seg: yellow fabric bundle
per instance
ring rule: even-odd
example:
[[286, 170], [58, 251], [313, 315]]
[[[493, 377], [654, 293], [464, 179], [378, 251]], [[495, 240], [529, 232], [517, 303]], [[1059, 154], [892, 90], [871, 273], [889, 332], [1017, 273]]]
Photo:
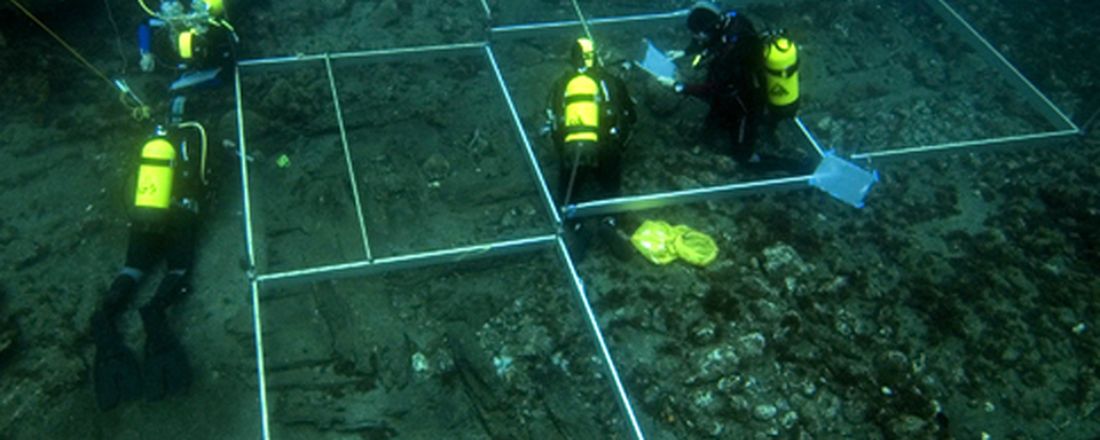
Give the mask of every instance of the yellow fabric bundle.
[[664, 265], [680, 259], [690, 264], [703, 267], [714, 261], [717, 256], [718, 250], [715, 242], [710, 236], [684, 225], [672, 226], [666, 222], [655, 220], [647, 220], [632, 234], [631, 241], [635, 248], [648, 260], [659, 265]]

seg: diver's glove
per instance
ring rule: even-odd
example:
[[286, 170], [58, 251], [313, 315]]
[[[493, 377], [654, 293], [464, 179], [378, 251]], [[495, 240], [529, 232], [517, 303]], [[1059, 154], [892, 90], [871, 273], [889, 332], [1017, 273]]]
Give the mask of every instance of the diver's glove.
[[546, 118], [543, 124], [539, 129], [539, 136], [549, 136], [553, 131], [553, 127], [554, 115], [551, 109], [546, 109], [545, 114]]
[[155, 67], [155, 60], [154, 56], [150, 53], [142, 53], [139, 64], [142, 71], [145, 72], [152, 72]]
[[97, 311], [92, 317], [92, 329], [96, 347], [93, 370], [94, 387], [97, 404], [101, 410], [106, 411], [125, 401], [133, 400], [141, 395], [141, 381], [140, 370], [137, 360], [132, 352], [124, 343], [117, 331], [102, 311]]
[[684, 93], [685, 88], [684, 84], [675, 80], [674, 78], [666, 76], [659, 76], [655, 77], [659, 84], [663, 86], [671, 89], [675, 92], [679, 94]]
[[183, 391], [190, 385], [191, 377], [191, 370], [185, 353], [181, 345], [169, 329], [166, 319], [164, 309], [160, 307], [147, 305], [141, 308], [140, 312], [146, 333], [145, 352], [145, 360], [143, 372], [145, 397], [150, 401], [160, 400], [168, 395]]

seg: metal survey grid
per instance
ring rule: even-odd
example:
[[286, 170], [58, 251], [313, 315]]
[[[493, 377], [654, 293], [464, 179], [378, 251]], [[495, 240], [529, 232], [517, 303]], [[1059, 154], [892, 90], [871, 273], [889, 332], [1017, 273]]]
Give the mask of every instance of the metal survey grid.
[[[263, 289], [294, 283], [305, 283], [347, 277], [360, 277], [386, 272], [549, 249], [557, 254], [561, 268], [567, 276], [611, 381], [612, 391], [630, 428], [630, 435], [638, 439], [646, 438], [628, 392], [621, 379], [610, 347], [599, 326], [596, 313], [561, 233], [563, 219], [650, 209], [657, 207], [722, 199], [759, 193], [809, 188], [810, 175], [734, 183], [709, 187], [584, 202], [559, 209], [555, 204], [493, 48], [491, 41], [537, 35], [541, 33], [583, 29], [586, 34], [594, 27], [629, 26], [661, 24], [676, 25], [687, 15], [687, 10], [626, 16], [589, 18], [575, 0], [572, 12], [576, 20], [493, 26], [487, 30], [486, 41], [259, 59], [240, 61], [235, 72], [235, 87], [245, 240], [247, 249], [263, 439], [271, 438], [265, 367], [262, 322]], [[448, 57], [477, 55], [492, 72], [525, 160], [534, 179], [540, 199], [554, 233], [388, 257], [379, 257], [373, 252], [352, 155], [350, 151], [333, 61], [358, 61], [374, 63], [422, 57]], [[324, 65], [357, 217], [358, 239], [364, 258], [347, 262], [263, 273], [257, 271], [248, 149], [241, 84], [242, 74], [270, 69], [293, 69], [318, 61]], [[967, 151], [982, 151], [997, 148], [1061, 140], [1080, 134], [1080, 129], [944, 0], [924, 0], [944, 22], [1001, 73], [1054, 130], [1028, 134], [930, 145], [921, 145], [852, 155], [848, 159], [868, 164]], [[808, 144], [820, 155], [825, 153], [801, 118], [794, 119]], [[477, 6], [482, 9], [489, 23], [493, 23], [493, 10], [485, 0], [480, 0]], [[737, 2], [738, 7], [767, 2]]]

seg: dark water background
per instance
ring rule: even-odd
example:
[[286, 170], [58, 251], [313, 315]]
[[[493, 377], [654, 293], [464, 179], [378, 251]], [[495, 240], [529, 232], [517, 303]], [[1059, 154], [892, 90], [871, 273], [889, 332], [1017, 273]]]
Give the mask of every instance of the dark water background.
[[[861, 211], [809, 190], [667, 208], [637, 214], [692, 226], [716, 237], [722, 255], [706, 269], [618, 260], [598, 245], [579, 268], [643, 428], [650, 438], [938, 438], [1091, 439], [1100, 435], [1097, 321], [1100, 208], [1096, 94], [1098, 17], [1089, 1], [966, 0], [950, 2], [1086, 133], [1063, 143], [881, 164], [882, 181]], [[93, 351], [85, 323], [123, 258], [126, 237], [125, 188], [150, 122], [134, 122], [105, 85], [11, 7], [0, 9], [0, 188], [0, 438], [257, 438], [261, 427], [252, 307], [245, 270], [238, 158], [221, 141], [237, 141], [236, 109], [231, 86], [195, 97], [211, 136], [212, 201], [206, 211], [191, 295], [171, 313], [196, 372], [190, 392], [160, 403], [133, 402], [106, 414], [96, 410], [89, 377]], [[271, 436], [277, 438], [628, 438], [630, 434], [582, 313], [557, 258], [548, 252], [263, 291], [261, 304]], [[496, 81], [481, 52], [446, 57], [333, 66], [372, 247], [381, 258], [552, 232]], [[844, 0], [828, 2], [758, 2], [742, 10], [762, 25], [787, 28], [802, 48], [806, 122], [824, 144], [848, 153], [1033, 133], [1052, 129], [1006, 80], [921, 2]], [[251, 161], [258, 272], [269, 273], [363, 258], [325, 66], [316, 62], [242, 77], [242, 92]], [[485, 41], [486, 27], [575, 18], [571, 3], [558, 0], [489, 1], [495, 20], [487, 24], [480, 1], [253, 1], [229, 6], [245, 58]], [[693, 142], [705, 105], [673, 96], [636, 71], [622, 72], [639, 102], [640, 128], [625, 160], [625, 193], [642, 194], [758, 179], [723, 154]], [[162, 115], [171, 72], [139, 73], [132, 34], [143, 14], [133, 2], [41, 2], [34, 11], [97, 67], [126, 79]], [[518, 38], [493, 37], [492, 48], [547, 175], [556, 176], [556, 157], [537, 133], [547, 86], [563, 69], [564, 50], [579, 28]], [[607, 61], [634, 59], [643, 36], [672, 49], [688, 39], [677, 21], [653, 25], [593, 30]], [[589, 17], [670, 11], [687, 2], [580, 1]], [[809, 154], [792, 127], [782, 129], [776, 152]], [[132, 348], [143, 338], [135, 312], [122, 319]], [[281, 154], [292, 159], [287, 169], [274, 165]]]

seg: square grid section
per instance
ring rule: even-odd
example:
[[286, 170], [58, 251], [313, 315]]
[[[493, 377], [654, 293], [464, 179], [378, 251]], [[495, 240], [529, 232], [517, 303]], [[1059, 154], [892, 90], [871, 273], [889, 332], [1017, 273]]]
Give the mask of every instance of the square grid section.
[[[643, 35], [669, 47], [687, 36], [660, 29], [677, 29], [687, 12], [671, 1], [666, 12], [581, 0], [546, 2], [546, 11], [517, 8], [504, 1], [482, 0], [469, 7], [489, 24], [486, 41], [259, 59], [240, 62], [236, 73], [238, 135], [263, 438], [308, 438], [320, 429], [336, 432], [410, 433], [419, 428], [399, 420], [413, 420], [471, 437], [511, 437], [541, 433], [540, 437], [645, 438], [645, 431], [661, 431], [656, 414], [636, 413], [561, 232], [563, 218], [608, 214], [774, 191], [808, 188], [809, 175], [728, 183], [712, 171], [669, 185], [678, 189], [637, 188], [639, 194], [557, 208], [549, 188], [545, 141], [537, 135], [546, 79], [521, 68], [546, 65], [544, 74], [555, 68], [542, 53], [562, 53], [557, 43], [588, 33], [607, 48], [605, 63], [632, 59]], [[839, 116], [829, 110], [851, 95], [865, 94], [870, 109], [891, 87], [866, 80], [885, 71], [898, 78], [942, 86], [935, 63], [914, 61], [908, 72], [882, 58], [854, 54], [829, 67], [807, 64], [805, 86], [822, 104], [810, 107], [788, 127], [788, 138], [804, 144], [812, 157], [823, 153], [809, 126], [825, 131], [829, 142], [884, 146], [854, 148], [848, 158], [866, 163], [1052, 141], [1076, 135], [1081, 131], [944, 0], [927, 0], [920, 4], [951, 36], [935, 44], [967, 46], [956, 58], [935, 61], [957, 65], [982, 60], [971, 74], [989, 77], [1005, 103], [1026, 104], [1034, 113], [1024, 117], [1047, 130], [994, 137], [976, 129], [973, 140], [946, 140], [919, 137], [845, 139], [828, 129]], [[739, 3], [769, 19], [782, 19], [773, 1]], [[554, 332], [539, 319], [574, 321], [571, 332]], [[834, 29], [842, 36], [814, 35], [816, 43], [834, 38], [860, 38], [862, 30]], [[530, 302], [550, 304], [555, 316], [531, 316]], [[840, 75], [863, 89], [843, 89], [826, 80]], [[465, 399], [432, 392], [431, 386], [462, 390]], [[877, 44], [892, 45], [913, 35], [892, 33]], [[520, 353], [506, 352], [518, 338], [528, 342]], [[853, 120], [865, 119], [870, 110], [848, 109]], [[642, 90], [640, 99], [655, 99], [660, 90]], [[899, 57], [921, 58], [925, 53], [897, 53]], [[638, 157], [658, 154], [641, 149]], [[291, 115], [315, 115], [306, 121]], [[697, 116], [699, 107], [682, 112]]]

